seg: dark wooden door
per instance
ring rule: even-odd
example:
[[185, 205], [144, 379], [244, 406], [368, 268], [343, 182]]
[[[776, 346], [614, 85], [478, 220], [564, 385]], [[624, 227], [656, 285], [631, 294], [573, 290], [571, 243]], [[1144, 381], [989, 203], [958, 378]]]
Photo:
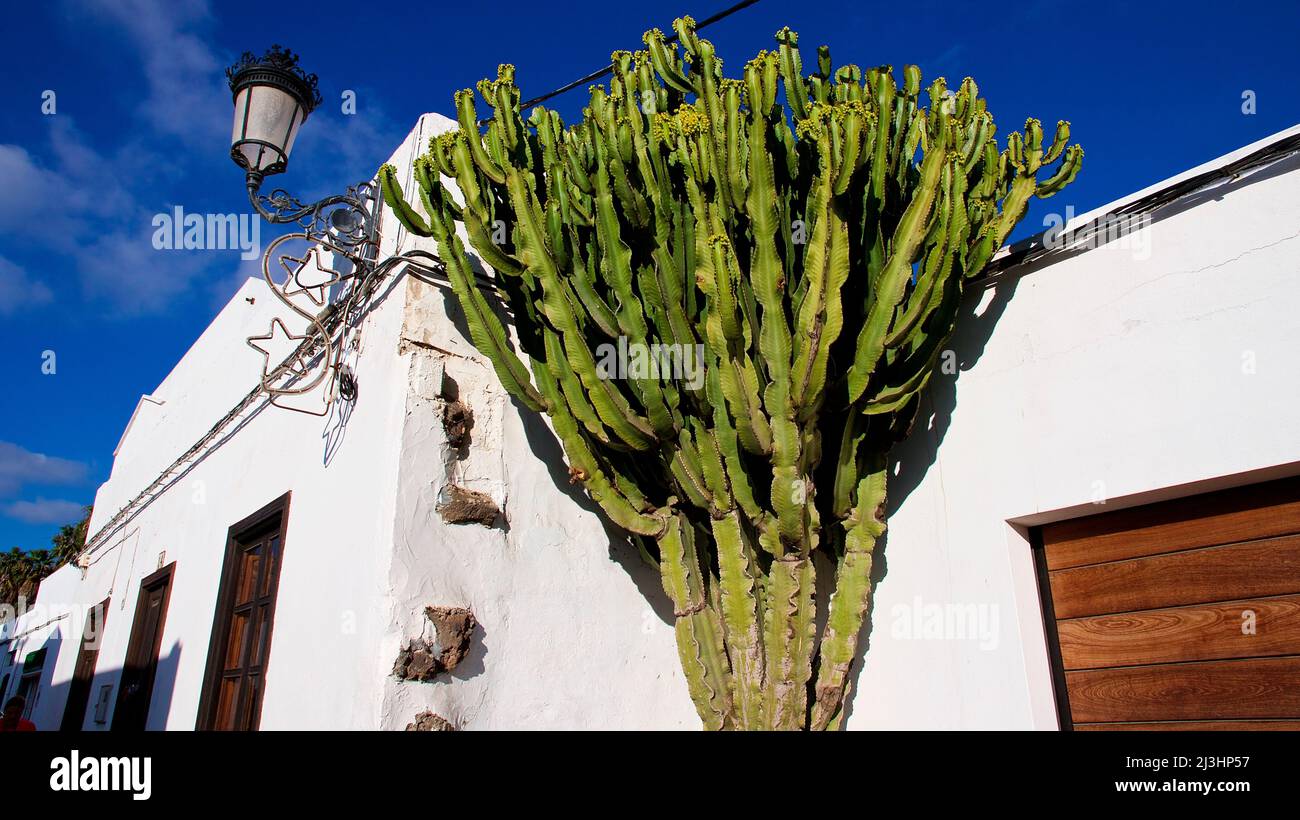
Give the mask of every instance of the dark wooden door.
[[287, 518], [287, 494], [231, 528], [209, 652], [208, 665], [197, 725], [199, 729], [230, 730], [255, 730], [259, 727]]
[[112, 730], [139, 731], [145, 729], [155, 681], [172, 578], [174, 563], [143, 579], [119, 688], [112, 725]]
[[74, 671], [64, 715], [60, 727], [60, 731], [80, 731], [83, 726], [109, 602], [108, 598], [88, 612], [80, 649]]
[[1063, 725], [1079, 729], [1203, 730], [1300, 729], [1300, 477], [1270, 482], [1052, 524], [1041, 528], [1040, 566]]
[[276, 531], [247, 544], [242, 544], [237, 559], [238, 565], [231, 617], [222, 654], [223, 665], [216, 695], [216, 709], [212, 728], [220, 730], [256, 730], [259, 721], [264, 667], [268, 652], [281, 548], [280, 533]]

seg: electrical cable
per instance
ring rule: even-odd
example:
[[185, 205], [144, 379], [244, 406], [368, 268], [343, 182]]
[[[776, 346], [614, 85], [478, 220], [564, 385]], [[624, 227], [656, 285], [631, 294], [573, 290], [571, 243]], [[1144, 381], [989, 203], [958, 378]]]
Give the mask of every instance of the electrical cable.
[[[599, 79], [612, 73], [613, 68], [612, 64], [551, 91], [521, 103], [519, 107], [521, 112], [569, 91]], [[720, 12], [714, 14], [697, 23], [694, 30], [698, 31], [735, 13], [756, 4], [760, 0], [744, 0]], [[664, 38], [666, 43], [674, 43], [680, 39], [675, 33]], [[491, 118], [486, 118], [479, 121], [480, 126], [489, 122]]]

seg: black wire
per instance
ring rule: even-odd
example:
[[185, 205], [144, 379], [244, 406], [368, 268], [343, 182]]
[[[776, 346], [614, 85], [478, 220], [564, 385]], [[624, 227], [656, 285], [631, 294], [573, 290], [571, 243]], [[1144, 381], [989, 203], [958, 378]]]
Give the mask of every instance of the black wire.
[[970, 281], [963, 287], [972, 288], [983, 286], [1015, 267], [1023, 267], [1041, 259], [1069, 254], [1088, 241], [1118, 218], [1150, 214], [1162, 207], [1189, 195], [1217, 181], [1228, 180], [1300, 150], [1300, 133], [1273, 143], [1221, 167], [1212, 169], [1157, 191], [1100, 215], [1087, 223], [1070, 230], [1071, 244], [1063, 247], [1051, 247], [1046, 243], [1047, 233], [1043, 232], [1015, 243], [1006, 255], [990, 262], [979, 277]]
[[[611, 74], [613, 69], [611, 65], [569, 83], [548, 93], [528, 100], [520, 104], [520, 111], [525, 110], [559, 95]], [[732, 14], [756, 4], [760, 0], [744, 0], [720, 12], [714, 14], [697, 23], [695, 27], [697, 31], [723, 19]], [[665, 42], [670, 43], [676, 42], [680, 39], [675, 33], [665, 38]], [[483, 125], [491, 121], [490, 117], [479, 120], [478, 125]]]

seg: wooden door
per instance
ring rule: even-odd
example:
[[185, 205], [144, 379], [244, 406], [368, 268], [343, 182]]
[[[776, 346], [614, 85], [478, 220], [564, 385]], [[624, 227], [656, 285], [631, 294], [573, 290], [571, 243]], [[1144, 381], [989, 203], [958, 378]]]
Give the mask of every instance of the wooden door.
[[173, 562], [141, 581], [141, 588], [117, 697], [112, 724], [112, 730], [139, 731], [145, 729], [155, 681], [174, 567]]
[[255, 730], [259, 727], [290, 497], [286, 494], [231, 528], [227, 538], [227, 548], [209, 652], [207, 669], [196, 728], [219, 730]]
[[60, 728], [61, 731], [80, 731], [83, 726], [109, 602], [107, 598], [88, 612], [81, 645], [69, 690], [68, 698]]
[[1282, 480], [1077, 519], [1041, 527], [1039, 561], [1063, 726], [1084, 729], [1200, 730], [1300, 729], [1300, 478]]

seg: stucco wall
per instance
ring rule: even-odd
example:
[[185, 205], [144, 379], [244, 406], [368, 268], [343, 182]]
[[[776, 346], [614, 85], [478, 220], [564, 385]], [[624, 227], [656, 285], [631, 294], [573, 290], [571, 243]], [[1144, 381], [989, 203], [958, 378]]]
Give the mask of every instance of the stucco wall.
[[[959, 376], [936, 372], [913, 434], [897, 453], [882, 577], [876, 589], [870, 648], [860, 679], [849, 728], [1054, 728], [1056, 724], [1032, 562], [1023, 527], [1300, 471], [1300, 361], [1300, 266], [1300, 160], [1294, 157], [1177, 202], [1158, 213], [1144, 236], [1112, 243], [1045, 266], [1022, 268], [970, 299], [952, 347], [960, 366]], [[954, 630], [931, 640], [923, 635], [935, 607], [985, 611], [993, 641]]]
[[[390, 432], [401, 425], [405, 374], [394, 355], [402, 315], [400, 294], [384, 293], [361, 325], [356, 369], [363, 397], [345, 423], [336, 415], [321, 419], [260, 404], [187, 473], [89, 556], [88, 570], [67, 566], [43, 583], [40, 602], [87, 605], [112, 597], [91, 696], [105, 683], [114, 684], [114, 701], [141, 580], [163, 563], [176, 562], [149, 727], [194, 728], [228, 528], [287, 492], [292, 494], [263, 708], [262, 728], [368, 728], [376, 725], [382, 664], [377, 651], [387, 615], [385, 577], [390, 550], [397, 440]], [[98, 491], [91, 533], [200, 437], [256, 383], [263, 361], [243, 340], [266, 331], [272, 317], [286, 314], [259, 279], [250, 279], [152, 395], [164, 403], [141, 410], [122, 442], [111, 479]], [[79, 627], [64, 636], [37, 722], [41, 728], [55, 728], [62, 714], [80, 635]], [[39, 647], [42, 631], [25, 638], [28, 649]]]
[[[470, 607], [480, 624], [470, 655], [457, 669], [430, 684], [385, 679], [381, 728], [400, 729], [427, 708], [462, 728], [684, 728], [698, 725], [677, 660], [671, 617], [656, 574], [623, 539], [606, 531], [592, 504], [569, 484], [561, 450], [545, 421], [513, 402], [498, 383], [490, 364], [471, 346], [455, 301], [444, 288], [408, 278], [400, 355], [410, 375], [400, 446], [391, 571], [392, 627], [384, 640], [384, 656], [393, 658], [406, 638], [433, 635], [423, 612], [428, 605]], [[450, 482], [491, 495], [504, 512], [497, 527], [445, 523], [435, 510], [439, 492]], [[456, 398], [468, 405], [475, 416], [467, 447], [452, 453], [441, 419], [445, 401]], [[384, 254], [415, 248], [435, 251], [432, 243], [395, 230], [386, 235]], [[424, 115], [413, 133], [416, 147], [456, 123], [436, 115]], [[398, 151], [396, 166], [408, 170], [412, 158]]]
[[[668, 607], [657, 578], [568, 482], [561, 451], [545, 422], [512, 402], [467, 339], [453, 301], [441, 287], [408, 277], [391, 279], [362, 325], [357, 367], [361, 394], [346, 425], [267, 407], [92, 555], [88, 572], [65, 567], [43, 584], [43, 602], [89, 605], [111, 595], [112, 603], [92, 695], [119, 673], [141, 579], [164, 561], [177, 563], [151, 726], [189, 729], [194, 723], [227, 528], [288, 490], [293, 492], [262, 718], [262, 728], [400, 728], [428, 708], [463, 728], [697, 728], [677, 660]], [[970, 299], [952, 349], [959, 373], [937, 372], [914, 433], [897, 453], [867, 656], [856, 683], [848, 728], [1052, 728], [1055, 720], [1036, 586], [1024, 526], [1286, 472], [1300, 461], [1300, 429], [1292, 411], [1300, 397], [1297, 252], [1300, 248], [1300, 171], [1294, 158], [1180, 202], [1162, 212], [1142, 236], [1149, 253], [1111, 245], [1012, 273]], [[98, 495], [93, 532], [253, 385], [261, 360], [242, 340], [267, 328], [274, 303], [263, 285], [253, 280], [230, 303], [139, 413], [121, 445], [112, 476]], [[422, 612], [429, 605], [471, 607], [480, 623], [468, 660], [436, 683], [399, 682], [388, 673], [401, 643], [432, 631]], [[80, 633], [65, 617], [43, 625], [28, 618], [22, 653], [52, 636], [60, 651], [47, 665], [48, 691], [35, 718], [43, 728], [57, 727]], [[438, 493], [450, 482], [491, 495], [505, 513], [497, 527], [445, 524], [435, 510]], [[475, 413], [470, 444], [453, 453], [442, 425], [443, 406], [457, 396]], [[426, 114], [393, 156], [408, 188], [411, 159], [450, 120]], [[385, 213], [383, 255], [431, 244], [409, 236]]]

